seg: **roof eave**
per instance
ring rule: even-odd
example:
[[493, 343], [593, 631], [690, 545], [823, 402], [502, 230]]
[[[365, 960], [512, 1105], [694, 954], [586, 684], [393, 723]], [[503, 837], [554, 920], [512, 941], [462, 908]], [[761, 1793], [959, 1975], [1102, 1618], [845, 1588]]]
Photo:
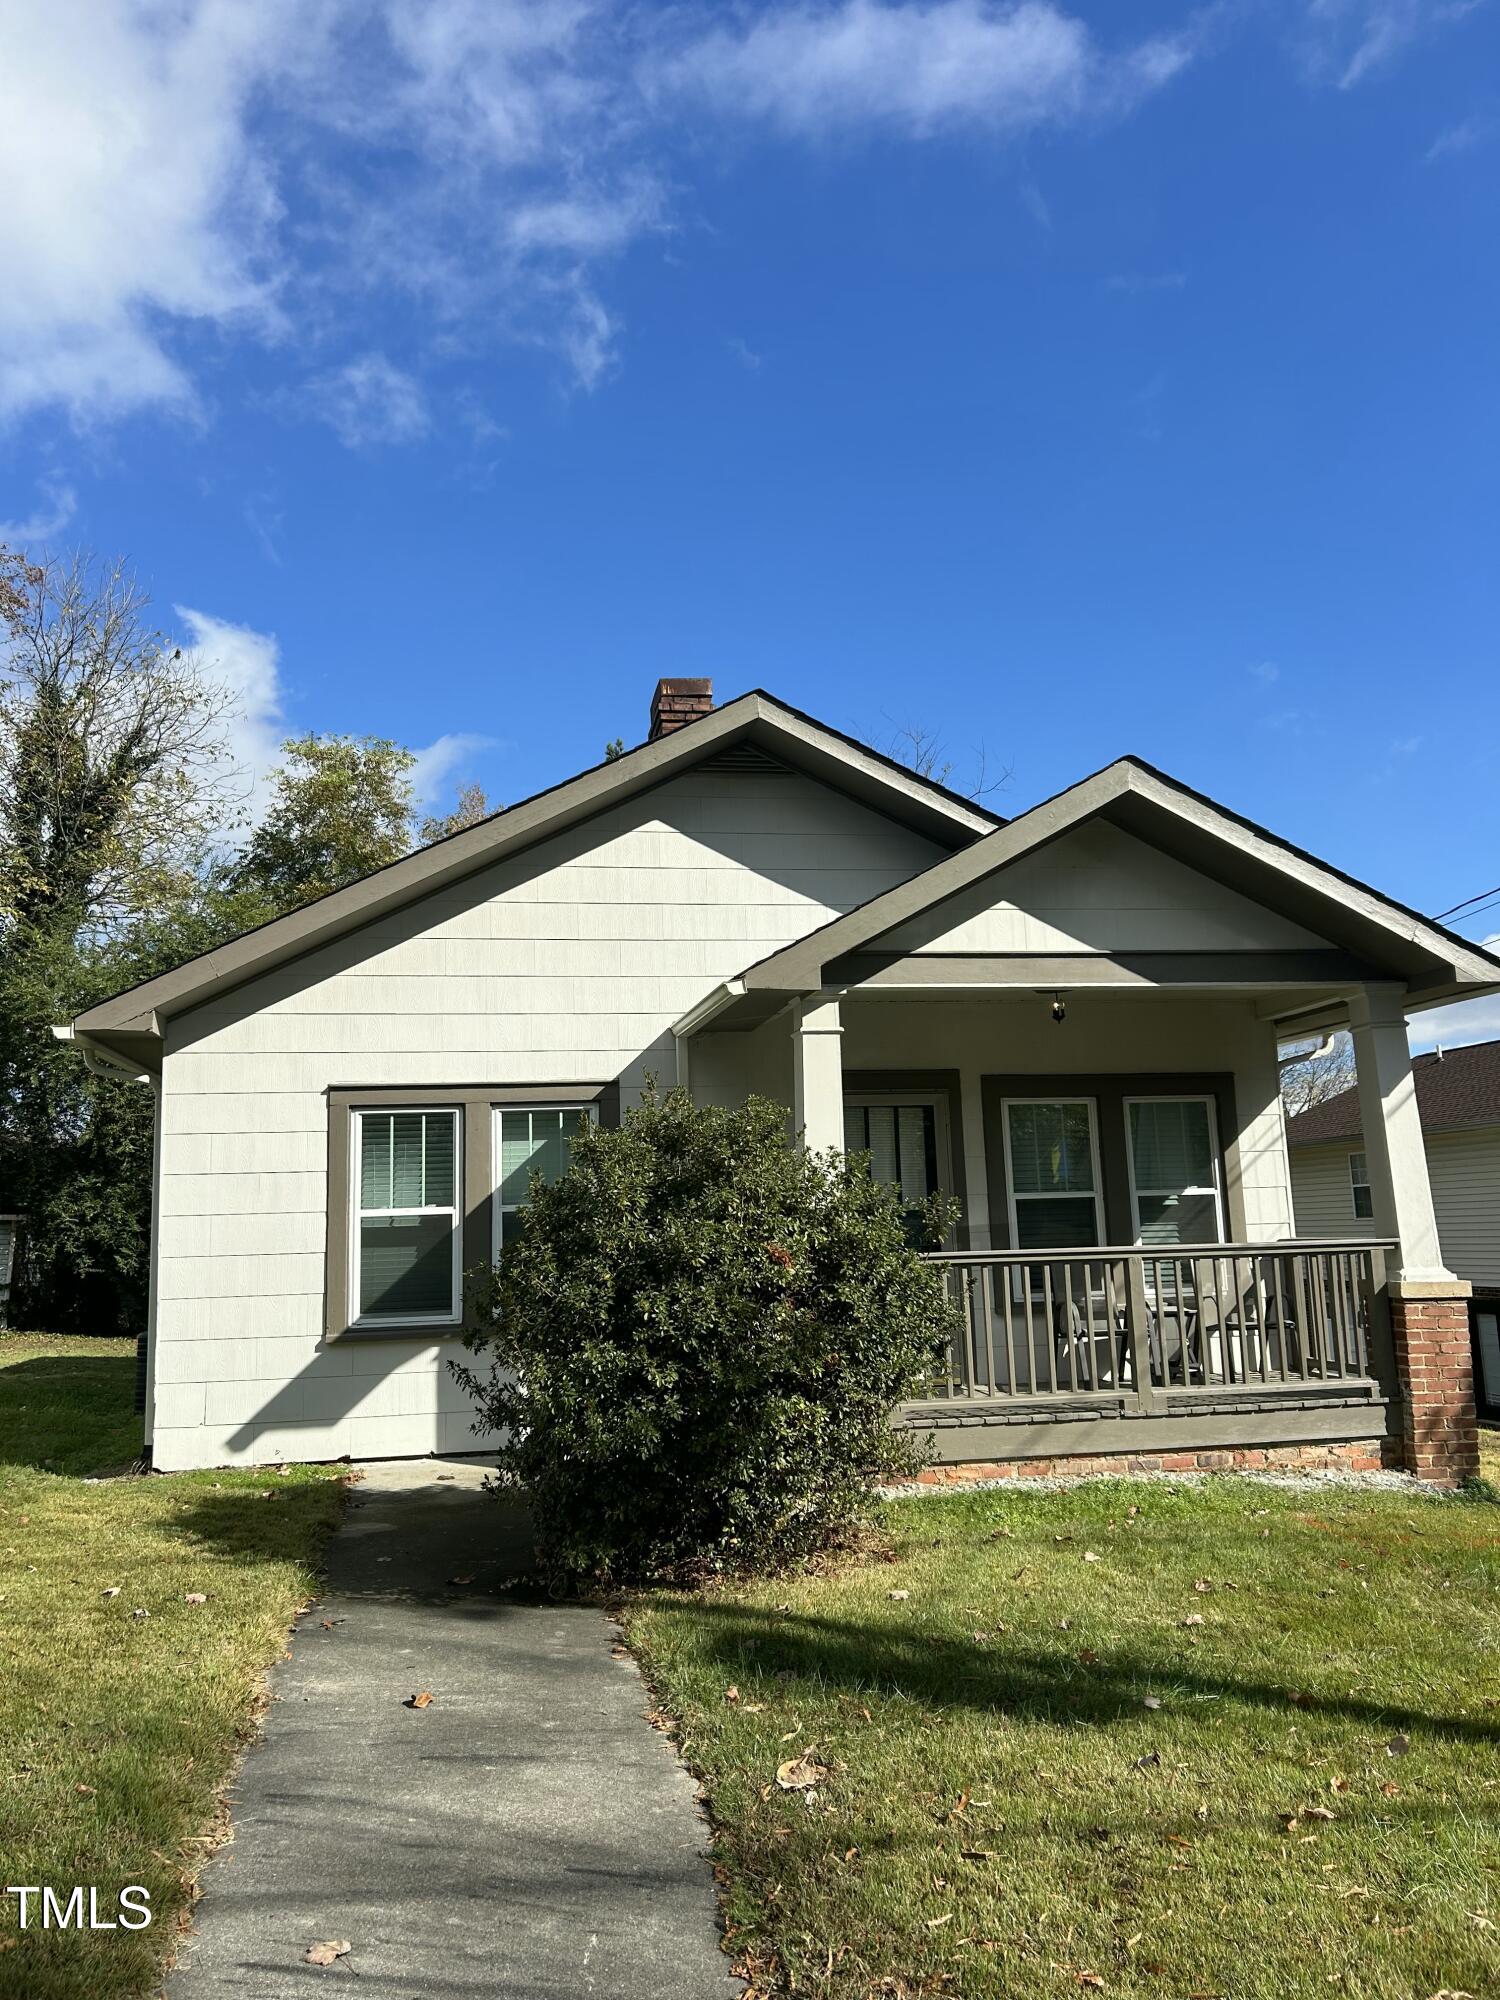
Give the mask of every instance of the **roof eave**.
[[85, 1010], [73, 1024], [85, 1034], [160, 1032], [162, 1022], [480, 870], [661, 784], [702, 758], [752, 735], [763, 735], [787, 762], [933, 837], [968, 846], [996, 827], [995, 817], [799, 713], [756, 689], [667, 736], [645, 743], [320, 899]]

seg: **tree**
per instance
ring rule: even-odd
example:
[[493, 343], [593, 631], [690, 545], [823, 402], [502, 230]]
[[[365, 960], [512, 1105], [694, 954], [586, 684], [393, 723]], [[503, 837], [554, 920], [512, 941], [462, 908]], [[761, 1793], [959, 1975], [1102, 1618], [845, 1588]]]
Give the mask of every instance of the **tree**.
[[[896, 1194], [854, 1161], [809, 1155], [788, 1143], [785, 1107], [759, 1098], [736, 1110], [694, 1106], [686, 1092], [649, 1093], [616, 1130], [585, 1126], [572, 1144], [568, 1170], [550, 1185], [533, 1184], [522, 1230], [481, 1292], [481, 1327], [467, 1343], [489, 1366], [458, 1369], [498, 1447], [502, 1470], [526, 1489], [545, 1567], [559, 1583], [773, 1566], [800, 1558], [845, 1532], [875, 1480], [915, 1469], [912, 1443], [889, 1422], [892, 1408], [935, 1374], [956, 1325], [940, 1273], [911, 1251]], [[951, 1205], [937, 1197], [927, 1215], [934, 1241], [952, 1221]]]
[[918, 776], [952, 790], [962, 790], [964, 795], [976, 801], [1005, 786], [1012, 775], [1010, 767], [1003, 768], [992, 778], [989, 773], [987, 752], [982, 742], [977, 748], [971, 783], [960, 787], [956, 765], [947, 753], [946, 745], [939, 733], [919, 723], [910, 721], [895, 727], [884, 754], [914, 771]]
[[446, 815], [424, 817], [419, 828], [419, 844], [427, 845], [461, 831], [491, 816], [499, 809], [488, 802], [482, 786], [476, 781], [460, 787], [453, 811]]
[[606, 742], [604, 753], [604, 762], [611, 763], [618, 760], [625, 755], [626, 747], [623, 738], [617, 737]]
[[231, 700], [187, 655], [146, 622], [147, 598], [121, 564], [102, 566], [83, 556], [64, 564], [37, 565], [0, 550], [0, 919], [23, 934], [39, 924], [108, 928], [170, 891], [180, 876], [183, 853], [226, 816], [230, 778], [221, 725]]
[[278, 910], [288, 910], [356, 880], [400, 858], [413, 847], [414, 796], [409, 775], [416, 761], [414, 754], [385, 738], [306, 734], [283, 745], [285, 761], [275, 775], [272, 805], [250, 840], [230, 878], [234, 889], [258, 891]]
[[144, 913], [170, 908], [189, 884], [209, 827], [229, 812], [228, 773], [221, 726], [228, 699], [185, 654], [147, 623], [147, 599], [122, 567], [78, 558], [64, 565], [39, 565], [0, 550], [0, 1149], [0, 1207], [28, 1217], [19, 1298], [38, 1323], [111, 1328], [139, 1324], [147, 1265], [151, 1123], [151, 1097], [123, 1076], [97, 1075], [51, 1035], [51, 1028], [129, 981], [120, 957]]
[[1357, 1082], [1352, 1037], [1345, 1031], [1334, 1036], [1327, 1052], [1319, 1054], [1315, 1045], [1300, 1059], [1284, 1063], [1280, 1071], [1281, 1092], [1287, 1116], [1295, 1117], [1353, 1088]]

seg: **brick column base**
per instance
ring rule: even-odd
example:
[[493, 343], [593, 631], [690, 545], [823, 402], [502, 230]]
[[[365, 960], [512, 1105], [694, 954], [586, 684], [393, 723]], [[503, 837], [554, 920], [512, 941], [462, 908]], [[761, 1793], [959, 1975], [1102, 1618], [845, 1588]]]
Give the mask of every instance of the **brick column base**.
[[1393, 1281], [1389, 1288], [1392, 1338], [1401, 1409], [1400, 1453], [1404, 1468], [1421, 1480], [1451, 1488], [1478, 1474], [1479, 1457], [1468, 1306], [1470, 1285]]

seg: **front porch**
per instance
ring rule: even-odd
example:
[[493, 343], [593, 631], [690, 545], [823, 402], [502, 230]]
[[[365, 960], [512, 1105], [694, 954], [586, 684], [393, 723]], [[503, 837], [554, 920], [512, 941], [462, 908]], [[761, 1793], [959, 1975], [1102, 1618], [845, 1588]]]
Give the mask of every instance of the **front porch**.
[[1279, 1448], [1331, 1441], [1381, 1440], [1386, 1434], [1393, 1367], [1385, 1259], [1395, 1245], [1368, 1241], [1311, 1245], [1214, 1244], [1167, 1252], [1135, 1246], [1029, 1254], [934, 1252], [963, 1326], [933, 1397], [903, 1406], [898, 1422], [931, 1432], [938, 1461]]
[[[679, 1077], [704, 1101], [732, 1102], [751, 1091], [780, 1099], [809, 1149], [857, 1151], [914, 1206], [936, 1188], [955, 1196], [964, 1217], [950, 1242], [933, 1251], [962, 1320], [943, 1378], [896, 1420], [931, 1432], [935, 1456], [951, 1465], [1207, 1452], [1375, 1451], [1443, 1484], [1477, 1469], [1465, 1302], [1468, 1290], [1442, 1264], [1408, 1054], [1407, 1012], [1497, 983], [1494, 962], [1143, 768], [1117, 766], [725, 983], [676, 1024]], [[1346, 1028], [1354, 1042], [1375, 1241], [1297, 1240], [1280, 1092], [1282, 1050]]]

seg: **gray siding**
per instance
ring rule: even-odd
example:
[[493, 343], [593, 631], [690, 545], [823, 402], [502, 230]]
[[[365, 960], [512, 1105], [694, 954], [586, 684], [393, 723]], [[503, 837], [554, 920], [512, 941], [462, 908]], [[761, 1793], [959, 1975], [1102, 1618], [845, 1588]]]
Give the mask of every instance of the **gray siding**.
[[675, 1080], [672, 1022], [727, 976], [937, 860], [936, 845], [807, 778], [688, 774], [632, 802], [265, 977], [170, 1024], [163, 1078], [154, 1441], [157, 1466], [476, 1448], [439, 1340], [360, 1340], [322, 1346], [329, 1089], [621, 1081], [628, 1098], [651, 1070]]
[[1324, 946], [1326, 941], [1286, 918], [1209, 879], [1186, 862], [1107, 824], [1095, 823], [1078, 828], [934, 910], [895, 928], [878, 941], [881, 949], [938, 954], [1295, 949]]
[[[1500, 1126], [1426, 1134], [1425, 1148], [1444, 1263], [1459, 1277], [1485, 1287], [1500, 1286]], [[1290, 1148], [1293, 1199], [1298, 1235], [1317, 1237], [1360, 1237], [1374, 1234], [1374, 1223], [1354, 1219], [1348, 1167], [1349, 1153], [1362, 1149], [1359, 1141]]]

